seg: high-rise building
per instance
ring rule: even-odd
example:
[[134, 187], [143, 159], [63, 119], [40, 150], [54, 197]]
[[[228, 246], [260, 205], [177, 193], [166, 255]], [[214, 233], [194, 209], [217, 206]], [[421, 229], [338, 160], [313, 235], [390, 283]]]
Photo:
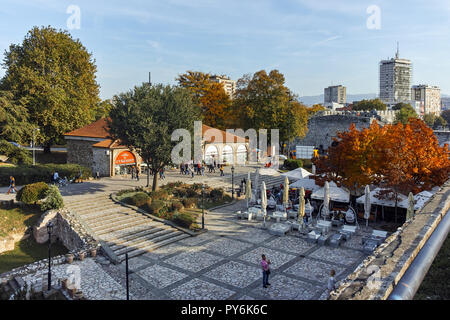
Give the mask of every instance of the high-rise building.
[[419, 101], [423, 106], [423, 113], [421, 116], [424, 114], [432, 113], [436, 115], [439, 115], [441, 111], [441, 105], [440, 88], [436, 86], [422, 85], [416, 85], [411, 87], [411, 101]]
[[386, 104], [391, 105], [401, 102], [406, 102], [411, 100], [412, 65], [410, 60], [399, 58], [399, 52], [397, 48], [396, 57], [388, 60], [382, 60], [380, 63], [379, 76], [380, 94], [379, 98]]
[[346, 102], [346, 87], [341, 85], [337, 85], [335, 86], [331, 86], [327, 88], [324, 89], [324, 104], [333, 104], [331, 103], [345, 104]]
[[210, 80], [211, 81], [219, 83], [223, 83], [224, 88], [226, 92], [230, 97], [232, 100], [233, 98], [235, 93], [236, 87], [236, 81], [232, 80], [228, 77], [221, 75], [223, 76], [221, 76], [214, 75], [209, 78]]
[[450, 110], [450, 97], [441, 97], [441, 109], [442, 111], [446, 110]]

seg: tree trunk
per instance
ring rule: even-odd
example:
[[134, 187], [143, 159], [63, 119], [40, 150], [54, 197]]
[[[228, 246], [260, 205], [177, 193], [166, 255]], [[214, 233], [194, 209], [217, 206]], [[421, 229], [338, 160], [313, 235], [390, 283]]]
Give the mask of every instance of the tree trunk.
[[146, 187], [148, 188], [149, 187], [149, 183], [150, 177], [149, 179], [150, 175], [150, 166], [148, 162], [147, 163], [147, 183]]
[[157, 191], [159, 188], [158, 184], [159, 172], [155, 172], [154, 175], [153, 180], [152, 191]]

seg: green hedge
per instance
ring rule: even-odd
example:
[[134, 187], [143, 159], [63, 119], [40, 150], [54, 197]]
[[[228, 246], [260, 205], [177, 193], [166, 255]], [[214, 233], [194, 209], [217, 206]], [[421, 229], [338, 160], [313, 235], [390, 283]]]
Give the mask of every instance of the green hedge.
[[46, 193], [46, 198], [42, 204], [41, 205], [41, 210], [43, 211], [56, 209], [60, 209], [64, 207], [64, 202], [59, 190], [57, 186], [55, 185], [51, 185]]
[[142, 192], [138, 192], [132, 196], [128, 198], [127, 198], [126, 202], [129, 204], [139, 207], [140, 207], [146, 204], [150, 198], [147, 194], [147, 193]]
[[18, 192], [16, 196], [16, 199], [27, 204], [33, 204], [40, 200], [45, 198], [47, 195], [48, 190], [49, 192], [49, 186], [44, 182], [36, 182], [38, 183], [29, 184], [21, 188]]
[[182, 227], [186, 228], [190, 228], [193, 223], [194, 223], [196, 219], [195, 216], [185, 213], [179, 213], [175, 216], [174, 221], [175, 223]]
[[0, 167], [0, 186], [9, 186], [9, 177], [14, 176], [17, 185], [24, 185], [33, 183], [40, 181], [50, 183], [52, 178], [53, 172], [56, 170], [61, 178], [67, 177], [69, 180], [79, 175], [80, 169], [82, 174], [82, 178], [85, 179], [92, 177], [91, 169], [75, 164], [46, 164], [42, 165], [38, 165], [34, 166], [30, 165], [24, 165], [16, 167]]
[[23, 148], [20, 148], [13, 145], [5, 140], [0, 140], [0, 155], [4, 155], [8, 157], [8, 162], [15, 164], [23, 165], [31, 165], [32, 161], [31, 152]]
[[303, 167], [303, 161], [299, 159], [286, 159], [284, 162], [284, 167], [289, 170], [292, 170]]

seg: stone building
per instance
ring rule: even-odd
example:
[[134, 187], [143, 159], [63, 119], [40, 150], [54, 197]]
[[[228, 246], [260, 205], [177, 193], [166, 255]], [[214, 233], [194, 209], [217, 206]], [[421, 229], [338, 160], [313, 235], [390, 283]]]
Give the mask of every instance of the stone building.
[[[67, 162], [79, 164], [92, 169], [94, 176], [98, 172], [100, 176], [111, 176], [129, 174], [133, 166], [138, 166], [145, 170], [145, 165], [137, 152], [123, 145], [119, 142], [111, 139], [108, 131], [106, 117], [102, 119], [68, 133], [64, 136], [67, 143]], [[241, 164], [245, 164], [248, 160], [250, 150], [248, 139], [242, 138], [208, 126], [202, 124], [202, 138], [201, 142], [202, 152], [202, 159], [207, 163], [213, 163], [216, 158], [216, 163]]]

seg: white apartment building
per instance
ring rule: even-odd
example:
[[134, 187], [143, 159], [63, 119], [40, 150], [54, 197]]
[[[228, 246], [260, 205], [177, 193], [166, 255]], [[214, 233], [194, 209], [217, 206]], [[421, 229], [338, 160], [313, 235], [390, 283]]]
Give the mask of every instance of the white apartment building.
[[379, 81], [380, 99], [385, 103], [389, 105], [395, 104], [401, 102], [406, 102], [411, 100], [412, 65], [410, 60], [400, 58], [397, 50], [396, 57], [388, 60], [381, 60], [379, 68]]
[[232, 80], [228, 77], [224, 76], [220, 76], [214, 75], [209, 78], [210, 80], [211, 81], [219, 83], [223, 83], [224, 88], [226, 92], [230, 97], [232, 99], [233, 99], [236, 89], [236, 81]]
[[436, 86], [424, 85], [416, 85], [411, 87], [411, 100], [419, 102], [421, 106], [421, 112], [423, 109], [423, 114], [419, 114], [421, 117], [425, 114], [432, 113], [436, 115], [440, 115], [441, 109], [441, 105], [440, 88]]
[[346, 87], [341, 85], [337, 85], [335, 86], [331, 86], [327, 88], [324, 89], [324, 104], [329, 104], [336, 103], [344, 105], [346, 102]]

